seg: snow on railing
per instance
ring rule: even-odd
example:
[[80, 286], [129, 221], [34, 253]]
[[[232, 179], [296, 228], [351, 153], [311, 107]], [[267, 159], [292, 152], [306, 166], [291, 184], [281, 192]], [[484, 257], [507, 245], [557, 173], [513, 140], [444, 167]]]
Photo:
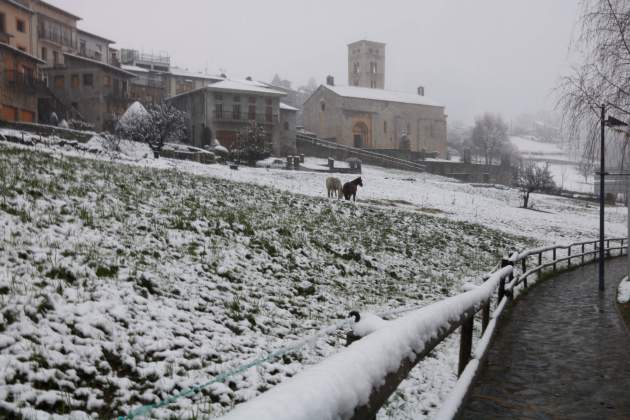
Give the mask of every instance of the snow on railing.
[[[456, 329], [461, 331], [458, 381], [435, 418], [442, 420], [456, 418], [485, 358], [503, 310], [514, 297], [516, 286], [527, 287], [527, 277], [541, 273], [544, 268], [552, 266], [555, 272], [558, 264], [566, 262], [569, 269], [572, 260], [579, 259], [578, 265], [585, 264], [587, 257], [592, 255], [595, 262], [597, 255], [597, 240], [534, 249], [512, 254], [501, 262], [502, 267], [484, 278], [484, 283], [466, 292], [414, 311], [394, 321], [385, 321], [373, 315], [364, 315], [353, 328], [354, 334], [362, 337], [343, 350], [250, 401], [240, 405], [221, 419], [228, 420], [255, 419], [259, 420], [356, 419], [373, 418], [397, 387], [407, 376], [410, 370]], [[617, 250], [621, 256], [627, 247], [627, 238], [606, 239], [606, 256]], [[482, 311], [482, 334], [473, 353], [472, 348], [474, 315]], [[528, 257], [537, 255], [539, 264], [527, 271]], [[553, 258], [543, 264], [542, 257], [544, 252], [552, 252]], [[492, 297], [497, 290], [496, 308], [490, 316]], [[557, 250], [567, 250], [567, 256], [558, 257]], [[581, 253], [571, 255], [571, 248], [581, 248]], [[516, 266], [519, 262], [523, 265], [520, 273]], [[611, 246], [611, 242], [620, 242], [619, 246]], [[591, 245], [594, 250], [586, 250]]]

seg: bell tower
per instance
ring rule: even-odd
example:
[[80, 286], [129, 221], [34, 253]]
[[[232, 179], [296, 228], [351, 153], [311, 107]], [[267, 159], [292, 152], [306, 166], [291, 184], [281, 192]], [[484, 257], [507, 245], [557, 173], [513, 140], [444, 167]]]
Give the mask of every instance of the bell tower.
[[386, 44], [382, 43], [365, 40], [361, 40], [348, 45], [348, 85], [355, 86], [379, 89], [384, 89], [385, 75], [385, 54]]

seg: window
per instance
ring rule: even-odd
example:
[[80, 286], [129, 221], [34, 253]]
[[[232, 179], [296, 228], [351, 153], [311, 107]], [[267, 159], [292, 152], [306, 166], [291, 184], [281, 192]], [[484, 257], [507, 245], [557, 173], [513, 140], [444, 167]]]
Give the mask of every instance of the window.
[[218, 101], [222, 101], [223, 99], [223, 95], [220, 93], [215, 93], [214, 96], [215, 100]]
[[111, 76], [107, 75], [104, 75], [103, 78], [103, 83], [104, 87], [111, 87], [112, 83], [112, 81]]
[[387, 121], [384, 121], [383, 125], [384, 129], [384, 133], [387, 133]]
[[80, 40], [80, 52], [82, 55], [86, 55], [86, 49], [87, 51], [86, 45], [86, 41], [84, 40]]
[[248, 102], [251, 104], [256, 104], [256, 97], [249, 96], [251, 97], [248, 98]]
[[354, 74], [358, 74], [359, 72], [360, 67], [359, 63], [354, 63], [353, 68], [353, 70]]
[[267, 108], [266, 106], [265, 116], [266, 122], [272, 122], [273, 120], [273, 108], [269, 106]]
[[73, 109], [78, 111], [79, 106], [77, 102], [72, 102], [72, 104], [71, 105]]
[[43, 47], [42, 46], [41, 53], [41, 58], [42, 60], [47, 61], [48, 59], [48, 52], [47, 48]]
[[290, 126], [289, 127], [289, 123], [290, 122], [286, 121], [284, 123], [284, 130], [287, 131], [288, 131]]
[[0, 12], [0, 33], [6, 33], [5, 15], [5, 14]]
[[233, 104], [233, 119], [236, 120], [240, 120], [241, 111], [240, 106], [240, 104]]
[[234, 95], [233, 100], [234, 102], [239, 103], [240, 103], [240, 96], [236, 95]]
[[320, 104], [320, 108], [322, 112], [325, 112], [326, 108], [326, 105], [324, 101], [323, 100]]
[[93, 87], [94, 85], [94, 79], [93, 74], [84, 74], [83, 77], [83, 83], [84, 87]]
[[26, 25], [25, 21], [21, 19], [17, 19], [16, 23], [16, 27], [18, 32], [25, 33], [26, 31]]
[[219, 103], [215, 105], [215, 110], [217, 120], [218, 119], [223, 119], [223, 104]]
[[80, 86], [80, 78], [78, 74], [75, 74], [71, 75], [71, 87], [74, 89], [78, 89]]
[[370, 73], [375, 74], [377, 73], [377, 63], [375, 62], [371, 62], [370, 65]]
[[265, 103], [267, 106], [271, 106], [272, 104], [272, 98], [268, 97], [270, 98], [265, 98]]
[[59, 55], [58, 51], [53, 51], [53, 64], [55, 65], [59, 64]]
[[255, 120], [256, 118], [256, 105], [249, 105], [248, 112], [248, 120]]
[[54, 87], [58, 89], [62, 89], [65, 88], [65, 76], [63, 75], [58, 75], [54, 77]]

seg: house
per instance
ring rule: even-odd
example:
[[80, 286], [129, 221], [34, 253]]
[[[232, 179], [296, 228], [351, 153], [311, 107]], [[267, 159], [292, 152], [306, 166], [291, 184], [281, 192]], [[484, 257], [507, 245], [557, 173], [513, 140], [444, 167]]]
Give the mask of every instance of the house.
[[447, 156], [446, 120], [445, 107], [424, 95], [424, 87], [419, 87], [416, 93], [397, 92], [384, 89], [385, 71], [385, 44], [362, 40], [348, 45], [348, 68], [349, 86], [336, 86], [332, 76], [328, 76], [326, 85], [321, 85], [305, 102], [303, 112], [304, 125], [305, 129], [316, 134], [321, 138], [333, 141], [343, 145], [369, 149], [396, 154], [400, 151], [409, 152], [432, 152], [443, 158]]
[[278, 155], [285, 154], [290, 150], [295, 150], [295, 137], [291, 138], [289, 131], [295, 130], [294, 121], [290, 115], [296, 111], [286, 108], [282, 110], [280, 105], [284, 92], [269, 88], [263, 84], [253, 81], [223, 80], [202, 88], [181, 94], [168, 99], [171, 104], [189, 115], [189, 126], [192, 144], [199, 147], [208, 146], [214, 137], [224, 146], [232, 150], [237, 144], [239, 134], [246, 130], [252, 120], [262, 125], [270, 137], [274, 154]]
[[110, 60], [110, 56], [109, 51], [110, 45], [115, 43], [115, 41], [93, 34], [81, 29], [77, 29], [78, 41], [78, 48], [76, 52], [78, 55], [108, 64], [113, 64]]
[[13, 0], [0, 0], [0, 119], [7, 121], [36, 122], [38, 117], [37, 100], [36, 92], [40, 84], [38, 80], [38, 66], [46, 63], [32, 55], [31, 33], [33, 12], [26, 6]]
[[130, 81], [135, 77], [133, 73], [128, 72], [118, 67], [96, 60], [69, 53], [64, 53], [64, 64], [46, 70], [49, 78], [50, 88], [54, 95], [64, 103], [70, 105], [82, 119], [94, 125], [97, 130], [112, 129], [119, 116], [123, 114], [132, 102], [129, 92]]
[[199, 89], [211, 84], [224, 80], [224, 77], [210, 75], [203, 73], [198, 73], [176, 67], [171, 67], [168, 72], [164, 74], [166, 89], [166, 96], [171, 97], [194, 90]]

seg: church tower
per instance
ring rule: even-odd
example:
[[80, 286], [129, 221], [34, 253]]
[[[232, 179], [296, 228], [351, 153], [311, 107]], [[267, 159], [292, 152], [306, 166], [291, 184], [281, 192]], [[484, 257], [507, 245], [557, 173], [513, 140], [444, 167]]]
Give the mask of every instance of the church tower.
[[355, 86], [380, 89], [384, 89], [385, 75], [385, 50], [386, 44], [382, 43], [364, 40], [361, 40], [348, 45], [348, 85]]

